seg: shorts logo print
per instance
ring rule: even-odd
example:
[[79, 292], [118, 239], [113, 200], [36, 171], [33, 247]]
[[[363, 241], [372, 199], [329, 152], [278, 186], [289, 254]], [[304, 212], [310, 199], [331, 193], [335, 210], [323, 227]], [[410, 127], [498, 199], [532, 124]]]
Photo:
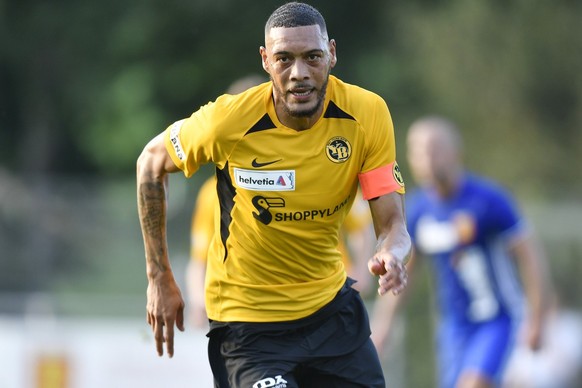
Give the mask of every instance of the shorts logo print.
[[281, 375], [278, 375], [274, 377], [275, 378], [270, 377], [260, 380], [253, 384], [252, 388], [286, 388], [287, 386], [287, 381], [283, 379]]

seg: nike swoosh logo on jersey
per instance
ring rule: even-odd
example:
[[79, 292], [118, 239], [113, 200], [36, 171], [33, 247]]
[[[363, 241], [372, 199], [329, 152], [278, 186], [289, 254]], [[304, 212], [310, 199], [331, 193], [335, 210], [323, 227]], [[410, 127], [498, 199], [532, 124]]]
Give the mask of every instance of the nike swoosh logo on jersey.
[[266, 166], [273, 164], [282, 160], [283, 159], [279, 159], [274, 161], [265, 162], [263, 163], [257, 162], [257, 158], [255, 158], [252, 162], [252, 167], [258, 168]]

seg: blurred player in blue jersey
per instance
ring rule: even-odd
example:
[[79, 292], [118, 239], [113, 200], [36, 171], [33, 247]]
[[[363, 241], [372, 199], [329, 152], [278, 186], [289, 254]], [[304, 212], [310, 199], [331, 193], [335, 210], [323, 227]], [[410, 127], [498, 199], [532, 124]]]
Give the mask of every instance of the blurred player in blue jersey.
[[[531, 349], [539, 348], [545, 309], [545, 300], [549, 286], [543, 258], [528, 227], [510, 194], [493, 181], [465, 171], [462, 162], [462, 148], [460, 136], [454, 124], [442, 117], [426, 117], [414, 122], [409, 131], [407, 141], [409, 166], [419, 188], [407, 197], [407, 223], [416, 251], [416, 258], [423, 257], [429, 259], [435, 280], [439, 316], [437, 336], [439, 386], [443, 388], [493, 387], [498, 385], [506, 362], [516, 340], [524, 340]], [[372, 325], [372, 338], [379, 351], [383, 350], [391, 320], [400, 297], [391, 296], [377, 300]]]

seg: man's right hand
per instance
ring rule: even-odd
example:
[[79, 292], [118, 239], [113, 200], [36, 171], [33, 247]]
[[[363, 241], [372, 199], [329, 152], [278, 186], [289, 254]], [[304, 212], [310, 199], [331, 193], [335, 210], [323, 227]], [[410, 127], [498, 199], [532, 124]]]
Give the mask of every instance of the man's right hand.
[[381, 296], [390, 291], [395, 295], [400, 294], [407, 286], [408, 277], [406, 268], [402, 261], [386, 253], [382, 254], [377, 253], [368, 263], [368, 268], [371, 274], [379, 276], [378, 285], [379, 283], [378, 294]]
[[149, 280], [147, 291], [147, 322], [152, 328], [156, 345], [156, 349], [159, 356], [164, 356], [163, 343], [165, 342], [168, 356], [171, 358], [174, 352], [174, 324], [180, 331], [184, 331], [184, 302], [180, 290], [171, 274], [170, 277], [162, 280]]

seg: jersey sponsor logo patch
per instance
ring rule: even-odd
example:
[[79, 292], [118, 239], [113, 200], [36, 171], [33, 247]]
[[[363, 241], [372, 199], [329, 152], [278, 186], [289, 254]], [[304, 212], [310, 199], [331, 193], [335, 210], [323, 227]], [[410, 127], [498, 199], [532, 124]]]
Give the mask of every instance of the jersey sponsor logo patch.
[[295, 191], [295, 170], [283, 170], [261, 171], [249, 170], [234, 168], [235, 183], [238, 187], [253, 191]]
[[312, 209], [297, 211], [276, 211], [275, 208], [284, 208], [286, 204], [285, 200], [280, 197], [267, 197], [258, 195], [252, 198], [253, 205], [257, 211], [253, 213], [253, 217], [264, 224], [269, 225], [272, 221], [279, 222], [291, 222], [310, 221], [328, 218], [333, 216], [348, 205], [350, 197], [345, 198], [342, 202], [333, 207], [321, 209]]
[[327, 144], [325, 148], [325, 152], [328, 159], [335, 163], [342, 163], [346, 161], [350, 158], [351, 154], [351, 146], [347, 139], [340, 136], [337, 136], [330, 139]]
[[182, 147], [179, 136], [181, 128], [183, 124], [184, 120], [176, 121], [172, 126], [170, 130], [170, 140], [173, 146], [175, 153], [179, 160], [184, 161], [186, 158], [185, 153]]
[[252, 198], [252, 202], [254, 206], [257, 210], [257, 212], [253, 212], [253, 217], [261, 222], [266, 225], [267, 225], [272, 221], [273, 217], [269, 209], [276, 207], [285, 207], [285, 202], [283, 198], [277, 197], [272, 197], [256, 196]]
[[404, 187], [404, 182], [401, 171], [396, 161], [393, 163], [392, 172], [393, 176], [395, 181], [402, 187]]
[[258, 168], [267, 166], [278, 162], [282, 160], [283, 159], [273, 160], [275, 161], [259, 162], [257, 160], [257, 158], [256, 158], [251, 162], [252, 167]]

